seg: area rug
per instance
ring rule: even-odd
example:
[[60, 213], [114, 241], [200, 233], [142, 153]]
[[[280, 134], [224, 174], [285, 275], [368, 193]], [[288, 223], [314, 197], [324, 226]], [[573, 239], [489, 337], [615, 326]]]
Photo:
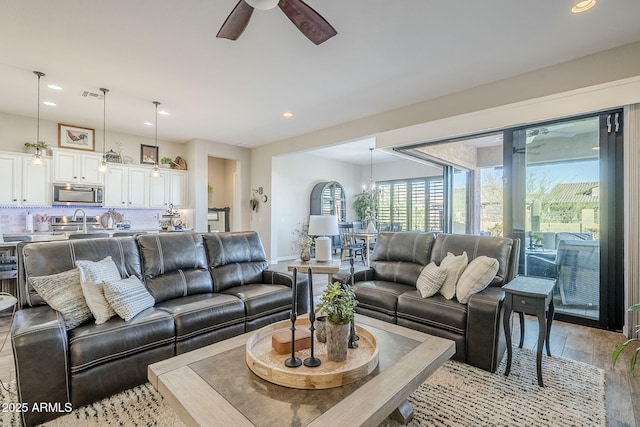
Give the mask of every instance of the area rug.
[[[559, 357], [543, 357], [543, 376], [545, 387], [540, 389], [537, 384], [535, 351], [514, 348], [512, 368], [509, 377], [504, 376], [506, 357], [496, 373], [492, 374], [459, 362], [449, 361], [444, 365], [409, 398], [414, 410], [414, 418], [409, 425], [414, 426], [606, 426], [604, 386], [604, 371], [593, 366]], [[151, 385], [148, 383], [79, 409], [44, 425], [49, 427], [112, 426], [184, 426], [178, 417]], [[19, 417], [4, 411], [0, 413], [0, 426], [20, 426]], [[16, 401], [16, 397], [0, 388], [0, 404], [4, 405]], [[386, 419], [380, 426], [388, 427], [401, 425]], [[8, 385], [15, 390], [15, 382]]]

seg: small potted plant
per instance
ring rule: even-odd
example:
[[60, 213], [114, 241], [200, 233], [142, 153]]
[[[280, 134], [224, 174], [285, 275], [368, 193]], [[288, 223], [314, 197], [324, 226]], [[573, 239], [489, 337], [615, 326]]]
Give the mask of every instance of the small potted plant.
[[258, 200], [254, 195], [249, 201], [250, 208], [252, 212], [257, 212], [259, 204], [259, 202]]
[[160, 161], [162, 167], [165, 168], [169, 168], [172, 162], [172, 159], [169, 157], [162, 157]]
[[44, 141], [39, 141], [37, 144], [28, 142], [24, 143], [24, 151], [27, 153], [34, 154], [36, 150], [37, 149], [38, 149], [43, 152], [46, 152], [47, 147], [47, 143]]
[[[614, 349], [612, 355], [612, 362], [614, 366], [618, 359], [621, 354], [631, 343], [640, 341], [640, 338], [631, 338], [626, 341], [622, 343], [617, 345]], [[630, 361], [630, 370], [633, 374], [637, 363], [637, 359], [640, 352], [640, 347], [636, 347], [633, 352]], [[640, 304], [635, 304], [630, 307], [627, 311], [640, 311]], [[640, 325], [636, 325], [634, 332], [640, 332]]]
[[357, 302], [355, 294], [355, 288], [335, 281], [333, 284], [329, 284], [322, 294], [320, 302], [317, 307], [316, 312], [324, 314], [326, 317], [325, 324], [326, 334], [327, 356], [329, 360], [339, 362], [346, 360], [347, 356], [349, 339], [351, 330], [351, 322], [354, 317]]

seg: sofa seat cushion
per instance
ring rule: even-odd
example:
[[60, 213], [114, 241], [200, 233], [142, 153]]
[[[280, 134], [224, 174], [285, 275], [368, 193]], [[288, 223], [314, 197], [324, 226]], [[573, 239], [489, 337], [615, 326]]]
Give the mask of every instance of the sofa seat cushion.
[[128, 357], [128, 356], [171, 343], [175, 341], [175, 331], [173, 319], [169, 313], [150, 307], [128, 322], [116, 316], [99, 325], [88, 323], [80, 326], [69, 332], [70, 369], [72, 373], [82, 371], [109, 361]]
[[227, 289], [222, 293], [231, 295], [243, 301], [246, 310], [245, 314], [248, 323], [253, 319], [284, 311], [291, 310], [292, 292], [291, 288], [284, 285], [258, 284], [245, 285], [238, 286]]
[[406, 292], [413, 290], [419, 293], [415, 287], [394, 282], [375, 280], [370, 281], [355, 282], [356, 292], [355, 291], [359, 307], [381, 312], [386, 314], [395, 318], [397, 306], [398, 296]]
[[461, 304], [456, 299], [450, 300], [439, 294], [427, 298], [423, 298], [418, 290], [412, 290], [404, 293], [398, 297], [397, 310], [397, 314], [398, 318], [408, 319], [416, 322], [451, 331], [460, 334], [465, 334], [467, 321], [467, 305]]
[[187, 296], [166, 301], [156, 304], [155, 308], [167, 311], [175, 319], [176, 337], [178, 341], [187, 339], [197, 335], [237, 324], [244, 324], [245, 309], [242, 301], [229, 295], [212, 293]]

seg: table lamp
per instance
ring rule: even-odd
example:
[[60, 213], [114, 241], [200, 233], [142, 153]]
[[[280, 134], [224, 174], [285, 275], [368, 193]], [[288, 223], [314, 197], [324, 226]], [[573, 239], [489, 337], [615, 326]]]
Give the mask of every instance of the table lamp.
[[310, 215], [308, 233], [311, 236], [319, 236], [315, 239], [316, 257], [316, 261], [323, 262], [331, 261], [332, 257], [332, 239], [326, 236], [339, 235], [338, 224], [338, 219], [336, 215]]

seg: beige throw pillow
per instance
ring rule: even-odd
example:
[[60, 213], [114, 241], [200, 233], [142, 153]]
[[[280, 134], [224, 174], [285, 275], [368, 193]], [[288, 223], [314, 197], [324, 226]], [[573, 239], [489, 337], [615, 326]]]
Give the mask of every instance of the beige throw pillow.
[[423, 298], [431, 297], [437, 293], [445, 281], [447, 274], [446, 269], [438, 266], [433, 262], [424, 267], [416, 282], [416, 287]]
[[439, 293], [443, 295], [447, 299], [452, 299], [456, 294], [456, 285], [460, 276], [467, 265], [468, 259], [466, 252], [461, 255], [457, 256], [449, 252], [448, 252], [446, 257], [441, 261], [440, 267], [445, 269], [447, 271], [446, 278], [442, 286], [439, 290]]
[[484, 256], [479, 256], [470, 262], [459, 278], [456, 288], [456, 297], [460, 303], [467, 304], [470, 298], [473, 294], [477, 293], [486, 288], [496, 275], [499, 267], [499, 263], [497, 259]]
[[30, 277], [29, 281], [33, 287], [51, 308], [61, 313], [64, 320], [66, 330], [71, 330], [83, 323], [91, 317], [91, 312], [84, 298], [80, 282], [80, 274], [78, 268], [48, 276]]
[[102, 260], [97, 262], [85, 260], [77, 260], [76, 264], [80, 271], [80, 279], [83, 293], [87, 303], [95, 319], [95, 324], [101, 324], [107, 321], [116, 313], [104, 297], [103, 283], [119, 281], [121, 277], [117, 267], [110, 255]]

